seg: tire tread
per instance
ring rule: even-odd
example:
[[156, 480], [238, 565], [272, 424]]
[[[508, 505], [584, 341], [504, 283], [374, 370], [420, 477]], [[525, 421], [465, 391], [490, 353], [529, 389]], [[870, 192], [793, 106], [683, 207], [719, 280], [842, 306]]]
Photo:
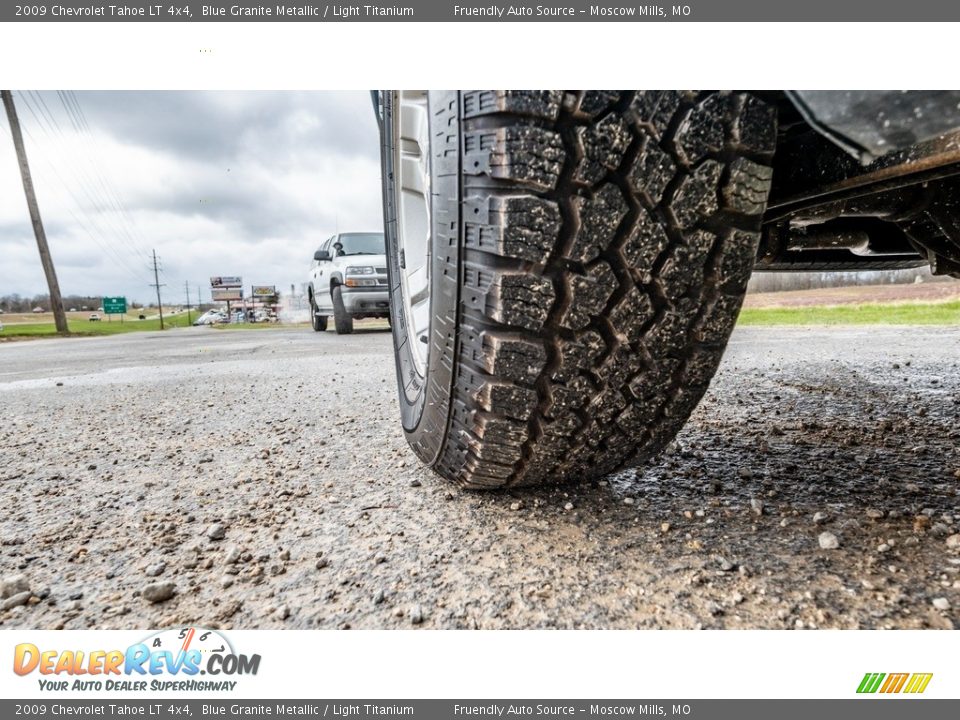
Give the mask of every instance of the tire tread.
[[732, 93], [602, 91], [530, 93], [479, 91], [462, 93], [463, 273], [459, 316], [460, 338], [453, 385], [452, 418], [434, 468], [469, 487], [488, 488], [597, 477], [656, 455], [674, 436], [707, 390], [735, 321], [752, 267], [770, 182], [775, 129], [774, 111], [751, 95]]

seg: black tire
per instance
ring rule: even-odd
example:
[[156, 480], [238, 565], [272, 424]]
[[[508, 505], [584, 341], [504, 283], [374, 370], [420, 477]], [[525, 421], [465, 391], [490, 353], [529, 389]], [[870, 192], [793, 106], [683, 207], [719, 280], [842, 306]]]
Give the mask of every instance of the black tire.
[[337, 334], [351, 334], [353, 331], [353, 318], [346, 311], [343, 303], [341, 286], [337, 285], [331, 291], [334, 314], [334, 318], [335, 330]]
[[426, 378], [418, 375], [411, 357], [401, 304], [393, 164], [395, 95], [383, 92], [383, 162], [385, 222], [400, 403], [406, 436], [418, 456], [441, 475], [476, 489], [595, 478], [653, 457], [676, 435], [706, 391], [734, 325], [753, 264], [770, 182], [777, 127], [774, 110], [750, 94], [673, 92], [473, 92], [431, 93], [432, 305]]
[[319, 332], [327, 331], [328, 321], [327, 316], [318, 316], [314, 297], [311, 295], [310, 299], [311, 317], [311, 323], [314, 331]]

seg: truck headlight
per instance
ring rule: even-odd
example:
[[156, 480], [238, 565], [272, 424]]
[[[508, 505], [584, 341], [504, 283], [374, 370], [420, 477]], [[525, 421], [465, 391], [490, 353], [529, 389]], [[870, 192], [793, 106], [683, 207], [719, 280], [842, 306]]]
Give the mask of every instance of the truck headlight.
[[374, 268], [370, 266], [347, 266], [345, 269], [345, 275], [370, 275], [375, 273]]

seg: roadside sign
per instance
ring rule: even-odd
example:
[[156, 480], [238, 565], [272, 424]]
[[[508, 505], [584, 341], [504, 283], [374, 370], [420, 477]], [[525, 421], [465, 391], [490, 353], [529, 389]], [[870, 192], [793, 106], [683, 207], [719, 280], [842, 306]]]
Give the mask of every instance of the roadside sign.
[[242, 286], [242, 278], [238, 276], [214, 276], [210, 278], [211, 288], [238, 288]]
[[242, 300], [243, 296], [242, 288], [224, 288], [212, 287], [211, 292], [212, 300], [221, 302], [224, 301], [237, 301]]
[[103, 297], [102, 302], [103, 312], [106, 314], [125, 314], [127, 311], [127, 303], [125, 297]]
[[261, 286], [254, 285], [252, 288], [252, 294], [255, 298], [274, 297], [277, 295], [276, 286]]

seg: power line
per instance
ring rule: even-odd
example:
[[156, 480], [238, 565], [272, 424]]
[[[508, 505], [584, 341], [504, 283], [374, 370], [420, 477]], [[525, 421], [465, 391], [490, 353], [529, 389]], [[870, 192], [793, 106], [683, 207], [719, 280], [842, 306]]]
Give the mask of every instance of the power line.
[[[103, 191], [97, 188], [104, 185], [94, 178], [77, 152], [79, 143], [65, 135], [54, 115], [46, 105], [40, 94], [28, 91], [19, 93], [36, 122], [38, 127], [56, 149], [58, 164], [71, 170], [77, 182], [69, 183], [62, 176], [54, 163], [48, 162], [54, 170], [55, 175], [84, 213], [83, 205], [72, 191], [71, 185], [78, 185], [97, 215], [88, 217], [90, 223], [95, 225], [103, 235], [105, 240], [112, 235], [119, 237], [125, 236], [129, 244], [123, 249], [134, 250], [135, 240], [119, 220], [120, 216], [115, 217], [108, 201], [103, 198]], [[136, 276], [137, 272], [124, 258], [114, 246], [110, 244], [110, 251], [116, 259]], [[42, 143], [35, 139], [28, 129], [27, 133], [38, 147], [42, 147]], [[108, 227], [107, 231], [100, 227], [101, 220]], [[135, 265], [142, 261], [138, 259]]]
[[[113, 261], [122, 270], [126, 272], [139, 283], [145, 283], [144, 279], [117, 251], [112, 245], [105, 244], [108, 233], [100, 226], [96, 217], [86, 212], [83, 207], [83, 203], [77, 198], [59, 172], [42, 151], [39, 155], [52, 170], [55, 176], [64, 187], [73, 200], [81, 214], [86, 217], [86, 223], [82, 221], [74, 211], [70, 209], [70, 215], [104, 253], [106, 257]], [[28, 129], [27, 134], [32, 140], [32, 136]], [[87, 223], [94, 226], [92, 231]]]
[[[59, 99], [76, 133], [76, 142], [71, 143], [71, 147], [79, 150], [82, 145], [87, 145], [90, 150], [80, 167], [99, 188], [106, 199], [106, 209], [117, 212], [116, 225], [130, 243], [131, 249], [145, 257], [150, 257], [140, 242], [134, 220], [127, 210], [99, 160], [101, 154], [78, 101], [71, 91], [63, 92], [57, 91]], [[36, 96], [39, 102], [46, 108], [42, 95], [38, 92]], [[86, 165], [90, 165], [90, 174], [86, 173]], [[58, 132], [59, 124], [54, 120]], [[52, 117], [53, 113], [48, 110], [48, 114]]]
[[[73, 191], [73, 186], [78, 186], [98, 214], [96, 218], [90, 216], [90, 222], [99, 226], [100, 219], [114, 225], [106, 235], [113, 234], [120, 235], [124, 231], [114, 223], [109, 211], [102, 199], [95, 197], [96, 190], [93, 181], [82, 165], [76, 162], [72, 155], [75, 144], [69, 142], [56, 122], [46, 119], [36, 100], [32, 101], [29, 95], [21, 92], [20, 96], [28, 110], [35, 119], [37, 126], [55, 147], [58, 163], [54, 163], [47, 158], [41, 142], [27, 129], [27, 134], [44, 156], [45, 161], [53, 170], [57, 178], [77, 204], [80, 210], [86, 214], [84, 205]], [[78, 182], [69, 183], [59, 171], [58, 165], [71, 170]], [[115, 249], [114, 254], [120, 263], [127, 264]], [[56, 141], [59, 134], [61, 142]]]
[[[118, 267], [128, 273], [139, 283], [146, 282], [112, 246], [106, 245], [97, 236], [94, 230], [105, 238], [107, 234], [99, 225], [96, 219], [84, 210], [84, 204], [73, 191], [70, 183], [65, 179], [56, 166], [49, 158], [29, 128], [24, 128], [40, 157], [53, 173], [56, 178], [76, 204], [78, 210], [86, 217], [88, 222], [95, 226], [93, 231], [73, 210], [69, 211], [74, 220], [104, 253], [117, 263]], [[96, 207], [96, 201], [87, 193], [89, 199]], [[29, 112], [34, 113], [33, 108], [26, 102]], [[81, 187], [86, 187], [82, 182]]]
[[143, 255], [149, 255], [140, 243], [139, 230], [135, 219], [129, 212], [119, 193], [100, 162], [100, 153], [97, 147], [97, 143], [80, 103], [79, 99], [73, 91], [58, 91], [61, 101], [68, 113], [77, 118], [81, 136], [86, 138], [88, 146], [92, 149], [90, 159], [104, 189], [127, 226], [129, 238]]
[[[82, 215], [86, 217], [87, 224], [81, 223], [81, 227], [110, 258], [140, 283], [149, 284], [108, 239], [111, 235], [118, 236], [124, 234], [123, 228], [116, 225], [104, 201], [94, 196], [96, 189], [89, 175], [82, 168], [74, 165], [68, 159], [72, 160], [68, 147], [57, 147], [57, 155], [61, 166], [70, 169], [79, 181], [71, 183], [63, 176], [55, 163], [50, 160], [43, 148], [43, 144], [36, 139], [28, 128], [24, 129], [46, 164], [74, 202]], [[56, 145], [55, 133], [59, 133], [65, 146], [67, 141], [55, 120], [47, 119], [39, 104], [23, 93], [19, 93], [26, 107], [36, 122], [38, 128]], [[78, 186], [91, 206], [97, 211], [96, 215], [86, 212], [85, 205], [73, 190], [74, 186]], [[114, 227], [108, 229], [101, 225], [101, 222]], [[77, 220], [76, 213], [70, 213]], [[101, 236], [102, 240], [96, 238], [97, 234]], [[93, 232], [89, 226], [93, 226]]]

